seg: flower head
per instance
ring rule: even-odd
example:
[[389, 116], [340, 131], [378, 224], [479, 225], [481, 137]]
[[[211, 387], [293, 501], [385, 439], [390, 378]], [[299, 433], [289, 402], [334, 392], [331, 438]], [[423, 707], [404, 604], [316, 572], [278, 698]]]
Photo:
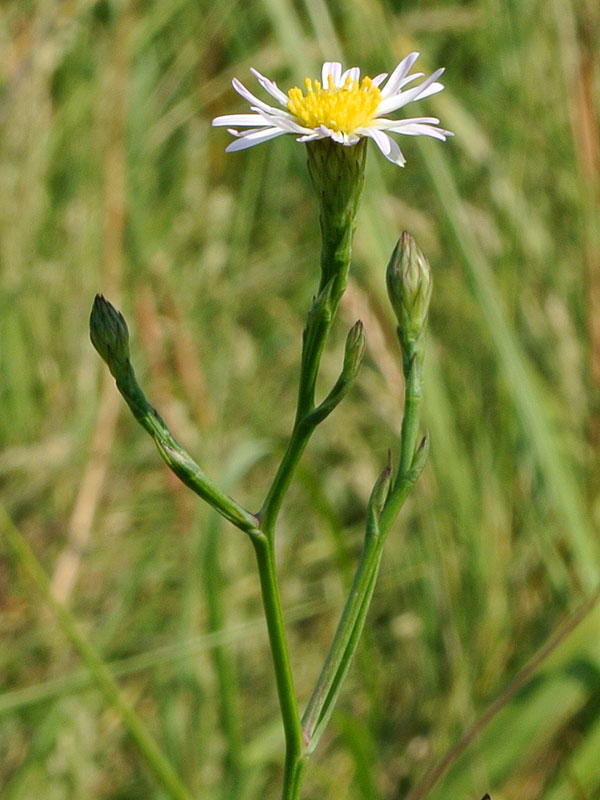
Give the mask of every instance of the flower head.
[[[401, 61], [389, 77], [386, 72], [373, 78], [365, 76], [361, 81], [359, 68], [355, 67], [343, 71], [341, 62], [324, 62], [322, 69], [322, 81], [305, 79], [304, 90], [295, 86], [286, 94], [272, 81], [253, 69], [251, 71], [265, 91], [278, 101], [280, 107], [269, 105], [255, 96], [237, 79], [232, 80], [235, 90], [250, 103], [251, 113], [220, 116], [213, 120], [213, 126], [226, 126], [236, 139], [226, 148], [229, 152], [245, 149], [285, 134], [295, 134], [299, 143], [329, 138], [343, 146], [354, 146], [364, 137], [372, 138], [385, 157], [401, 167], [406, 163], [399, 146], [388, 134], [425, 135], [442, 140], [453, 134], [437, 126], [440, 120], [431, 116], [403, 119], [390, 119], [387, 115], [414, 101], [427, 97], [442, 90], [443, 86], [437, 80], [445, 70], [439, 69], [415, 87], [404, 88], [417, 79], [424, 77], [423, 73], [408, 74], [420, 54], [412, 53]], [[240, 132], [237, 127], [248, 128]]]

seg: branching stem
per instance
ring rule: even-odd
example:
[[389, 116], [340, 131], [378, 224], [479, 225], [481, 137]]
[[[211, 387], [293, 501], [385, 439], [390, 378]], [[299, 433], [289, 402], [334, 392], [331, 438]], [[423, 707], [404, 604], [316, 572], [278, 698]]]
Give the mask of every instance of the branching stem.
[[[316, 405], [315, 394], [322, 354], [347, 282], [353, 234], [364, 174], [365, 142], [349, 149], [328, 141], [308, 144], [309, 171], [319, 198], [322, 245], [320, 283], [304, 328], [296, 413], [292, 433], [272, 483], [258, 514], [251, 514], [212, 481], [173, 437], [164, 421], [150, 405], [139, 386], [129, 359], [128, 331], [124, 318], [101, 296], [96, 297], [90, 323], [93, 344], [109, 366], [120, 391], [138, 421], [152, 437], [162, 458], [180, 479], [224, 517], [249, 536], [255, 552], [286, 745], [282, 800], [299, 800], [302, 780], [309, 754], [314, 750], [333, 710], [359, 640], [373, 594], [384, 542], [400, 509], [423, 468], [427, 453], [426, 440], [417, 446], [421, 400], [421, 378], [423, 358], [423, 335], [428, 302], [419, 302], [420, 294], [406, 302], [405, 288], [415, 287], [393, 264], [392, 282], [402, 307], [401, 318], [408, 308], [420, 308], [418, 334], [407, 338], [405, 329], [399, 329], [405, 379], [405, 402], [397, 474], [392, 482], [391, 463], [384, 469], [371, 493], [362, 555], [332, 644], [302, 721], [299, 714], [284, 623], [275, 560], [275, 528], [282, 504], [302, 455], [315, 429], [343, 399], [357, 374], [364, 351], [364, 328], [359, 320], [348, 334], [343, 366], [338, 380], [320, 405]], [[165, 783], [172, 779], [172, 792], [179, 791], [175, 778], [154, 753], [155, 765]], [[394, 252], [402, 260], [411, 244], [406, 233]], [[142, 747], [151, 748], [151, 743], [141, 739]]]

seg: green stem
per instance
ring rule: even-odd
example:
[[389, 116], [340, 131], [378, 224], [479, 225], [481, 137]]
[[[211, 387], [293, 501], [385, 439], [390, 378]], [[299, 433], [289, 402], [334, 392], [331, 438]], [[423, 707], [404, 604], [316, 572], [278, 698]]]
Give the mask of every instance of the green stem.
[[137, 713], [124, 699], [110, 671], [91, 643], [81, 632], [73, 616], [67, 607], [54, 597], [48, 577], [25, 539], [9, 517], [3, 506], [0, 505], [0, 521], [7, 541], [19, 562], [56, 616], [63, 631], [82, 659], [100, 690], [119, 715], [123, 724], [151, 770], [172, 800], [193, 800], [191, 796]]
[[427, 452], [426, 447], [416, 450], [422, 396], [421, 387], [421, 370], [423, 358], [422, 341], [418, 347], [405, 357], [405, 403], [400, 448], [400, 463], [395, 483], [380, 513], [374, 513], [376, 500], [373, 494], [363, 550], [356, 574], [331, 646], [321, 673], [302, 719], [302, 724], [307, 745], [307, 754], [314, 750], [330, 717], [357, 646], [372, 597], [385, 540], [403, 504], [414, 485], [425, 463]]
[[257, 524], [256, 518], [233, 499], [221, 490], [204, 472], [173, 436], [162, 417], [148, 402], [138, 383], [131, 363], [127, 360], [126, 364], [116, 381], [117, 388], [127, 403], [136, 419], [153, 439], [159, 453], [165, 462], [181, 481], [239, 529], [251, 535], [255, 532]]
[[[335, 316], [341, 295], [336, 299], [331, 296], [333, 281], [329, 281], [316, 299], [308, 316], [304, 332], [299, 385], [295, 422], [289, 442], [272, 484], [258, 516], [261, 524], [261, 529], [269, 534], [273, 531], [284, 498], [301, 457], [314, 430], [331, 409], [324, 415], [315, 414], [315, 396], [316, 382], [323, 350]], [[350, 249], [346, 247], [345, 255], [346, 259], [344, 269], [347, 274], [350, 261]], [[337, 392], [337, 402], [342, 399], [343, 392]]]
[[312, 752], [317, 745], [319, 736], [315, 733], [322, 721], [327, 721], [332, 711], [337, 695], [336, 686], [339, 682], [337, 677], [350, 641], [374, 570], [373, 566], [377, 548], [376, 540], [371, 537], [365, 544], [357, 570], [332, 643], [319, 678], [302, 719], [303, 734], [308, 743], [308, 752]]
[[272, 484], [261, 509], [257, 516], [260, 522], [261, 529], [265, 532], [267, 536], [272, 537], [275, 525], [283, 500], [288, 489], [298, 464], [315, 427], [315, 426], [298, 421], [298, 415], [287, 447]]
[[306, 755], [302, 758], [297, 760], [291, 768], [289, 772], [289, 780], [284, 781], [282, 800], [299, 800], [302, 783], [308, 763]]
[[410, 469], [417, 443], [422, 395], [423, 348], [421, 340], [405, 348], [407, 352], [403, 352], [403, 361], [405, 380], [405, 402], [401, 436], [400, 460], [397, 477], [397, 481], [401, 480], [403, 475]]
[[355, 651], [373, 592], [385, 540], [401, 506], [413, 487], [418, 475], [409, 474], [395, 492], [394, 513], [386, 515], [384, 510], [378, 536], [366, 537], [360, 561], [331, 646], [321, 673], [302, 719], [302, 723], [308, 754], [314, 750], [332, 712], [344, 679]]
[[[335, 673], [335, 677], [329, 693], [307, 748], [307, 753], [312, 753], [316, 747], [335, 707], [336, 702], [359, 642], [373, 594], [378, 574], [381, 558], [381, 548], [371, 571], [370, 578], [364, 592], [363, 600], [358, 609], [355, 623], [345, 649], [341, 654], [339, 667]], [[307, 736], [306, 730], [303, 718], [303, 727]]]
[[282, 800], [295, 800], [299, 792], [304, 754], [304, 744], [283, 620], [279, 590], [275, 566], [274, 546], [272, 537], [263, 534], [252, 538], [257, 561], [264, 609], [267, 625], [285, 737], [286, 749], [284, 772], [284, 786]]

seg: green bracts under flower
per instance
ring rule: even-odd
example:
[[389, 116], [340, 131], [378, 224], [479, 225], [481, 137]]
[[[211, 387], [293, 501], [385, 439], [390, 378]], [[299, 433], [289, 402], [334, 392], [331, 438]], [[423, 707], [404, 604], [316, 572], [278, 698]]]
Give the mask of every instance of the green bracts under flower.
[[353, 147], [345, 147], [329, 139], [307, 143], [307, 160], [309, 173], [319, 204], [319, 216], [322, 238], [320, 291], [333, 278], [332, 296], [336, 307], [345, 289], [350, 261], [352, 240], [356, 226], [356, 217], [363, 189], [366, 158], [366, 140], [362, 140]]

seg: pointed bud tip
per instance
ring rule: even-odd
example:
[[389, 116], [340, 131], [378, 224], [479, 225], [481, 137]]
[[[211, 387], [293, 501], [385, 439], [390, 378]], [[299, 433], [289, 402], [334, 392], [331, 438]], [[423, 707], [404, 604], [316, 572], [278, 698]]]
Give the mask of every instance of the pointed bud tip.
[[408, 231], [404, 230], [398, 239], [394, 248], [393, 254], [398, 256], [400, 252], [410, 246], [414, 241], [414, 240]]
[[365, 328], [363, 323], [361, 320], [357, 320], [350, 330], [347, 337], [347, 346], [351, 346], [353, 347], [360, 343], [363, 343], [365, 339]]

